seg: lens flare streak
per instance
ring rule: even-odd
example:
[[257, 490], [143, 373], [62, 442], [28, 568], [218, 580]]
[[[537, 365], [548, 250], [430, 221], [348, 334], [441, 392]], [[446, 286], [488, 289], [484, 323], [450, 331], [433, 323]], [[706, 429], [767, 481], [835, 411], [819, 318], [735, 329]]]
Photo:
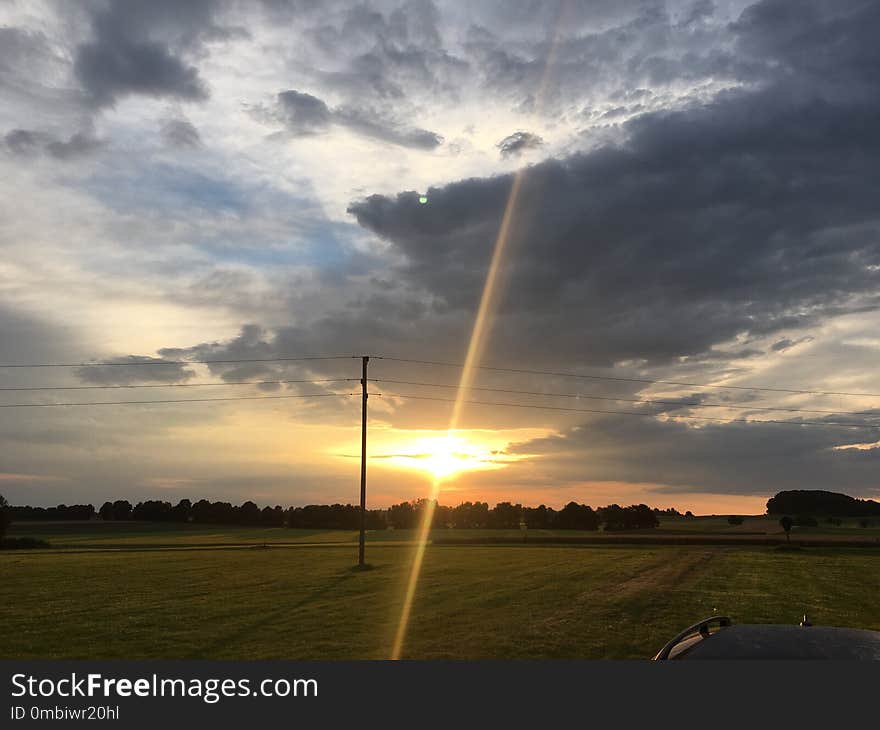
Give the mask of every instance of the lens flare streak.
[[[490, 321], [497, 302], [499, 273], [510, 236], [525, 174], [521, 168], [514, 175], [501, 223], [498, 231], [462, 371], [448, 431], [451, 435], [458, 426], [471, 384], [485, 344]], [[395, 661], [401, 657], [432, 523], [434, 510], [439, 494], [442, 477], [435, 475], [430, 497], [424, 510], [417, 538], [417, 543], [390, 658]], [[547, 87], [550, 69], [554, 61], [561, 30], [564, 26], [563, 18], [565, 11], [565, 4], [557, 19], [555, 32], [546, 59], [543, 74], [535, 99], [535, 109], [539, 108]]]

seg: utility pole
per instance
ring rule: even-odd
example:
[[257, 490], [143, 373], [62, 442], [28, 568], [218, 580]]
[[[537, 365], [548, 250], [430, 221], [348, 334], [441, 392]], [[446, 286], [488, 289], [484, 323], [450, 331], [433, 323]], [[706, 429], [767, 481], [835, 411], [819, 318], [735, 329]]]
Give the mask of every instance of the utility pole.
[[361, 381], [362, 387], [361, 469], [360, 500], [359, 568], [365, 567], [365, 532], [366, 510], [366, 480], [367, 438], [367, 412], [368, 390], [368, 370], [369, 356], [362, 356], [362, 377]]

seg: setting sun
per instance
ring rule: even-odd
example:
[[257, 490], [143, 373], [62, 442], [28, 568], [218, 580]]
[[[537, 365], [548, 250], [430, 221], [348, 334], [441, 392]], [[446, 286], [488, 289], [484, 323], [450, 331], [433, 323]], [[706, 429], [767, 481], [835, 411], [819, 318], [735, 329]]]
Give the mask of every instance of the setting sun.
[[391, 465], [419, 470], [427, 472], [437, 481], [446, 479], [461, 472], [499, 468], [506, 462], [496, 445], [485, 442], [478, 442], [457, 434], [442, 434], [434, 436], [423, 436], [394, 446], [394, 453], [378, 456]]

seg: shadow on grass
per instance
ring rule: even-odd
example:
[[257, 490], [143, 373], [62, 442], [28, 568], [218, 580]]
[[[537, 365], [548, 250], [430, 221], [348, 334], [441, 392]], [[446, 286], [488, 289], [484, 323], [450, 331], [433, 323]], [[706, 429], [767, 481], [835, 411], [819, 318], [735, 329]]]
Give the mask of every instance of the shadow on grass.
[[292, 612], [304, 607], [334, 590], [346, 581], [352, 579], [360, 572], [373, 569], [373, 566], [368, 565], [363, 567], [359, 566], [348, 568], [331, 579], [324, 585], [312, 591], [294, 603], [284, 605], [269, 614], [261, 614], [259, 618], [213, 642], [200, 648], [197, 653], [192, 654], [189, 658], [198, 659], [210, 658], [214, 652], [238, 641], [252, 632], [286, 617]]

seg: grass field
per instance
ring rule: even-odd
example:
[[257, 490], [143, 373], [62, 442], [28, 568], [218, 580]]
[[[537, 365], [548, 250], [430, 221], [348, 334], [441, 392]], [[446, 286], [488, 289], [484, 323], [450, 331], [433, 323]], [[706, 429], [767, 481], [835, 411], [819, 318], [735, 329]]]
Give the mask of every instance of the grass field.
[[[103, 549], [150, 548], [154, 549], [187, 547], [198, 548], [231, 546], [301, 544], [343, 544], [357, 542], [357, 531], [288, 529], [280, 527], [248, 527], [167, 523], [89, 521], [85, 522], [22, 522], [11, 525], [10, 536], [27, 536], [44, 540], [58, 548]], [[694, 518], [664, 517], [657, 529], [633, 530], [620, 533], [586, 532], [567, 530], [433, 530], [431, 538], [444, 541], [506, 540], [519, 542], [525, 539], [539, 541], [546, 538], [583, 539], [599, 539], [606, 538], [634, 540], [669, 537], [693, 538], [701, 536], [741, 540], [785, 539], [776, 517], [762, 516], [746, 517], [742, 525], [730, 525], [725, 516], [703, 516]], [[861, 528], [856, 519], [846, 519], [839, 525], [822, 524], [815, 528], [794, 527], [791, 538], [869, 542], [876, 541], [880, 548], [880, 527]], [[396, 544], [414, 541], [416, 537], [414, 530], [382, 530], [368, 533], [367, 539], [374, 544]]]
[[[240, 528], [200, 528], [135, 524], [97, 530], [91, 526], [16, 526], [15, 534], [43, 535], [59, 549], [0, 552], [0, 624], [3, 628], [2, 658], [384, 658], [389, 653], [412, 552], [407, 543], [412, 534], [375, 534], [367, 552], [373, 571], [352, 571], [356, 556], [353, 533], [306, 533]], [[880, 629], [880, 549], [818, 548], [788, 552], [745, 544], [734, 546], [528, 546], [434, 546], [428, 548], [404, 656], [413, 658], [647, 658], [683, 626], [718, 611], [740, 622], [795, 623], [806, 610], [815, 623]]]

